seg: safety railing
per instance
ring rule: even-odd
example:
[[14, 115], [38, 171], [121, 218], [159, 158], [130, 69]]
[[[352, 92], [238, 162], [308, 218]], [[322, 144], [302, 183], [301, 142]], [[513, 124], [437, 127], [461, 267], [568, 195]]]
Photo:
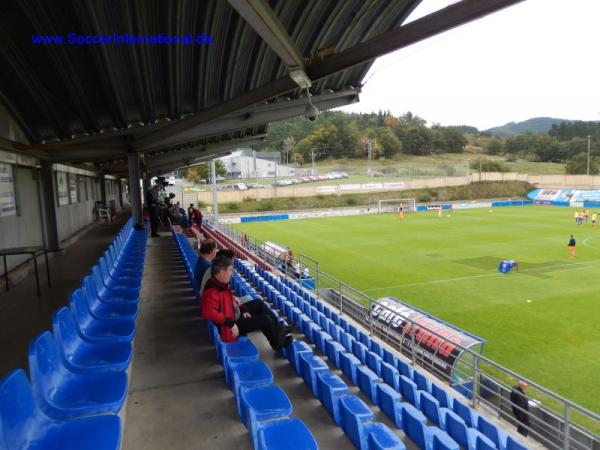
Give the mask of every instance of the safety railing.
[[371, 336], [379, 339], [411, 360], [412, 364], [422, 367], [469, 398], [473, 407], [480, 408], [515, 426], [519, 425], [514, 415], [514, 410], [519, 409], [511, 400], [512, 385], [519, 380], [528, 383], [527, 396], [530, 400], [528, 409], [525, 411], [529, 424], [519, 424], [528, 431], [530, 436], [548, 448], [559, 450], [598, 450], [600, 446], [600, 416], [536, 383], [455, 342], [451, 343], [462, 351], [459, 363], [455, 365], [452, 379], [443, 368], [446, 363], [436, 356], [439, 348], [426, 350], [419, 342], [415, 329], [423, 329], [437, 338], [440, 346], [451, 339], [406, 317], [402, 317], [402, 326], [395, 329], [376, 319], [372, 313], [374, 305], [390, 314], [398, 314], [370, 297], [339, 280], [321, 271], [317, 261], [305, 255], [301, 255], [284, 263], [265, 250], [265, 243], [242, 233], [227, 224], [208, 218], [210, 225], [248, 250], [254, 252], [272, 266], [279, 269], [285, 275], [296, 278], [297, 271], [289, 272], [288, 267], [300, 267], [300, 273], [307, 269], [316, 282], [314, 294], [368, 331]]

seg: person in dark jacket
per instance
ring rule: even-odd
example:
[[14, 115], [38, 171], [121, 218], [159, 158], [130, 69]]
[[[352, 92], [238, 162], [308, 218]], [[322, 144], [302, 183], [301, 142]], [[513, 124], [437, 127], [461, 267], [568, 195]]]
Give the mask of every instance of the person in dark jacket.
[[512, 389], [510, 397], [512, 404], [512, 410], [519, 423], [517, 427], [517, 431], [524, 436], [528, 435], [530, 423], [529, 418], [529, 402], [525, 394], [525, 390], [528, 386], [527, 383], [521, 380]]
[[150, 221], [151, 229], [151, 237], [159, 237], [158, 231], [158, 227], [160, 219], [160, 201], [158, 196], [159, 186], [155, 184], [151, 189], [147, 191], [146, 197], [146, 201], [148, 209]]
[[246, 310], [246, 304], [238, 304], [228, 286], [233, 274], [233, 259], [221, 254], [213, 260], [211, 267], [211, 278], [207, 283], [202, 293], [201, 310], [202, 317], [215, 323], [219, 330], [220, 337], [223, 342], [236, 342], [239, 335], [244, 335], [249, 332], [259, 330], [264, 334], [272, 348], [277, 351], [289, 345], [293, 340], [288, 327], [280, 326], [271, 315], [253, 308], [252, 311]]

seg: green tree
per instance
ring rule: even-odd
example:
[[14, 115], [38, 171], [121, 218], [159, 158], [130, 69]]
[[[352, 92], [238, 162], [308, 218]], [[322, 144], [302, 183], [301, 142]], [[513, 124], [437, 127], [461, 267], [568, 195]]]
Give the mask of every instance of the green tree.
[[[208, 181], [210, 178], [210, 167], [209, 163], [203, 163], [203, 164], [189, 168], [187, 171], [185, 178], [190, 181], [195, 182], [204, 181], [204, 180]], [[215, 170], [217, 176], [226, 176], [227, 171], [222, 161], [217, 159], [215, 162]]]
[[502, 151], [502, 144], [500, 139], [496, 137], [494, 137], [488, 141], [486, 148], [486, 152], [491, 155], [497, 155], [501, 153]]
[[451, 153], [462, 153], [464, 150], [464, 148], [467, 144], [467, 140], [461, 131], [455, 128], [451, 127], [443, 127], [442, 132], [444, 143], [444, 151]]
[[[567, 161], [565, 169], [568, 174], [587, 174], [587, 152], [582, 152]], [[595, 157], [590, 159], [590, 175], [597, 175], [599, 171], [600, 163], [599, 158]]]
[[396, 136], [390, 129], [386, 127], [378, 128], [378, 141], [381, 145], [383, 153], [383, 155], [387, 158], [391, 157], [398, 153], [400, 153], [402, 149], [402, 145]]

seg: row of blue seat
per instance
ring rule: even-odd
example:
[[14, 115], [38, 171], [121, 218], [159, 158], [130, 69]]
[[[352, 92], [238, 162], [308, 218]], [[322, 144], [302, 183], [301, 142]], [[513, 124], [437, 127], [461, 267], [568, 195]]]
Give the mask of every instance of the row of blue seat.
[[133, 221], [129, 220], [90, 272], [82, 281], [81, 287], [71, 294], [69, 307], [60, 308], [52, 318], [53, 332], [46, 331], [33, 340], [29, 350], [29, 381], [23, 369], [12, 371], [0, 382], [0, 450], [40, 449], [49, 450], [59, 449], [114, 450], [119, 449], [122, 429], [118, 414], [126, 398], [128, 380], [126, 371], [132, 358], [132, 347], [147, 239], [147, 232], [133, 230]]
[[[223, 343], [216, 327], [212, 322], [207, 322], [209, 336], [216, 349], [217, 358], [224, 368], [226, 383], [234, 394], [240, 419], [250, 432], [254, 448], [258, 450], [275, 450], [279, 449], [302, 450], [317, 450], [318, 446], [311, 432], [300, 419], [292, 417], [292, 404], [283, 390], [274, 381], [272, 372], [264, 362], [260, 361], [257, 349], [247, 337], [239, 337], [237, 342]], [[197, 257], [186, 237], [173, 231], [174, 236], [191, 282]], [[242, 281], [237, 273], [234, 273], [232, 284], [238, 293], [242, 287]], [[248, 285], [243, 295], [253, 295], [256, 300], [261, 298]]]
[[[310, 340], [368, 396], [375, 404], [379, 404], [379, 390], [386, 399], [386, 409], [381, 408], [402, 428], [402, 416], [415, 411], [419, 413], [418, 420], [425, 423], [428, 418], [437, 427], [449, 433], [462, 447], [472, 449], [478, 448], [521, 449], [521, 445], [459, 400], [447, 395], [446, 391], [385, 349], [377, 342], [336, 314], [297, 285], [288, 280], [281, 281], [271, 274], [259, 268], [257, 272], [242, 264], [237, 264], [239, 268], [263, 289], [268, 298], [275, 303], [292, 322], [297, 324]], [[425, 428], [418, 433], [413, 433], [421, 445], [428, 445], [423, 437], [427, 435]], [[429, 430], [429, 436], [436, 434]]]

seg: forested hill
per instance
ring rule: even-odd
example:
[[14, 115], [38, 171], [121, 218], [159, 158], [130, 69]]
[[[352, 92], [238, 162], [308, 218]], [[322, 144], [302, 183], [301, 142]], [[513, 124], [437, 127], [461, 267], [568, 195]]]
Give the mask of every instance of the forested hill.
[[501, 126], [495, 127], [482, 131], [482, 133], [489, 134], [495, 136], [514, 136], [528, 132], [533, 134], [544, 133], [548, 132], [552, 127], [554, 125], [569, 121], [563, 119], [547, 117], [536, 117], [538, 118], [533, 118], [520, 122], [510, 122]]

